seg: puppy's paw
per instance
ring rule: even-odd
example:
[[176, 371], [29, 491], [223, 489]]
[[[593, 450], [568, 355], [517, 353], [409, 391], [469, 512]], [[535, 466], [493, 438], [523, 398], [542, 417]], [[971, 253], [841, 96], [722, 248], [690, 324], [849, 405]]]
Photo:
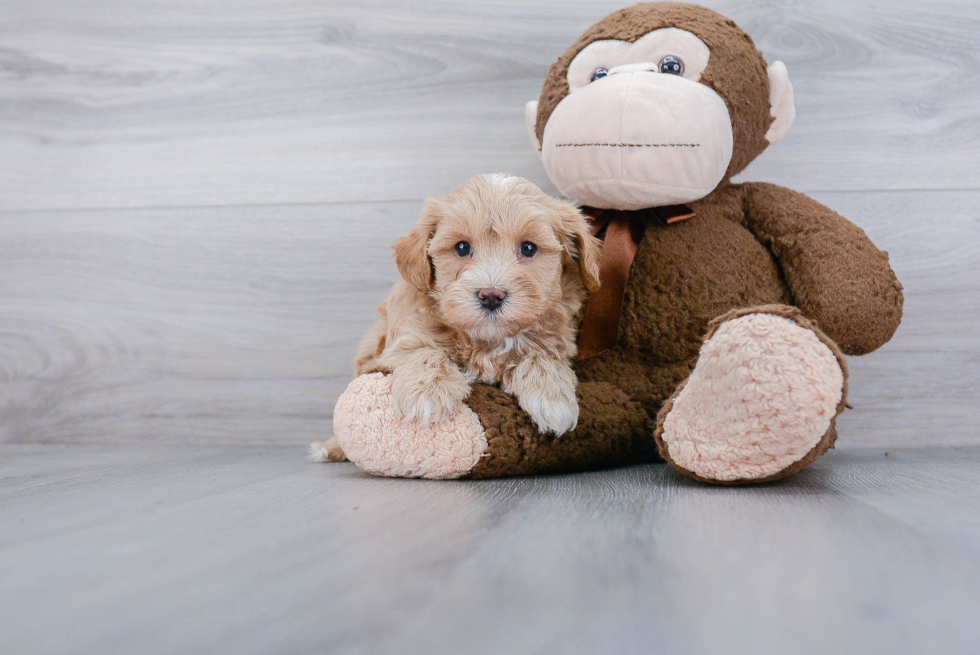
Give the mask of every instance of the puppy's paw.
[[518, 397], [520, 406], [526, 411], [538, 427], [540, 434], [552, 433], [559, 436], [574, 429], [577, 424], [579, 413], [579, 407], [574, 392], [574, 387], [553, 390], [557, 393], [547, 395], [542, 393], [526, 393]]
[[349, 461], [339, 444], [336, 438], [332, 438], [326, 441], [320, 441], [311, 443], [309, 447], [308, 456], [308, 460], [314, 462], [345, 462]]
[[412, 365], [396, 368], [392, 374], [392, 399], [407, 421], [415, 421], [425, 424], [437, 423], [449, 417], [459, 408], [460, 404], [471, 392], [470, 384], [462, 372], [450, 363], [431, 366], [418, 366]]
[[522, 409], [527, 412], [537, 426], [541, 434], [553, 433], [559, 436], [575, 428], [578, 420], [579, 409], [575, 393], [577, 381], [569, 363], [545, 357], [526, 358], [504, 378], [503, 390], [514, 395]]

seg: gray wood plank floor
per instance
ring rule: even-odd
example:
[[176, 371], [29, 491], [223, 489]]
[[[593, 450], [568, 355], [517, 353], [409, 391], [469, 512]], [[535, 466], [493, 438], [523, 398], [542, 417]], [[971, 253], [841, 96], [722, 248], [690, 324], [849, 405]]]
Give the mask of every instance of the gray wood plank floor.
[[0, 652], [77, 654], [210, 652], [481, 653], [975, 653], [980, 627], [980, 449], [846, 450], [831, 453], [801, 475], [773, 486], [737, 489], [698, 486], [658, 464], [585, 474], [487, 481], [440, 482], [370, 478], [350, 464], [312, 466], [303, 462], [299, 448], [9, 445], [0, 446]]

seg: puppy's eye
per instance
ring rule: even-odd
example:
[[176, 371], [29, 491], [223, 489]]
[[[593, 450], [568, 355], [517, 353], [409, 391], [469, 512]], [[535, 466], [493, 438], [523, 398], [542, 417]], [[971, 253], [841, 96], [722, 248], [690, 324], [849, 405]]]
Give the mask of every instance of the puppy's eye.
[[537, 250], [537, 246], [535, 244], [526, 241], [521, 244], [519, 249], [521, 256], [528, 258], [532, 257], [536, 254]]
[[604, 77], [608, 76], [608, 69], [600, 67], [595, 70], [592, 74], [590, 81], [595, 81]]
[[682, 60], [672, 55], [666, 55], [661, 61], [659, 65], [659, 69], [661, 73], [676, 75], [682, 75], [684, 71], [684, 65]]
[[459, 241], [454, 247], [456, 254], [460, 257], [465, 257], [471, 254], [472, 250], [471, 246], [468, 242], [464, 241]]

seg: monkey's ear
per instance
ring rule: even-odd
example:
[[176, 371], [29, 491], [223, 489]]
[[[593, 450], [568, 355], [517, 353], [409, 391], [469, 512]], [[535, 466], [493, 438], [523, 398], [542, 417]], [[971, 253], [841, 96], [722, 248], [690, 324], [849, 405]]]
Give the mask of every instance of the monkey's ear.
[[785, 64], [780, 61], [775, 61], [768, 68], [770, 91], [770, 115], [775, 119], [769, 128], [765, 136], [770, 144], [775, 143], [782, 139], [788, 131], [795, 117], [794, 93]]
[[566, 241], [566, 251], [572, 261], [576, 262], [582, 282], [589, 292], [594, 292], [601, 286], [600, 269], [602, 242], [592, 235], [590, 223], [578, 209], [570, 206], [563, 210], [563, 220], [569, 232], [569, 237]]
[[528, 101], [525, 106], [525, 117], [527, 130], [534, 147], [540, 154], [541, 151], [541, 144], [536, 133], [536, 126], [538, 106], [539, 102], [537, 101]]
[[403, 279], [423, 293], [427, 293], [433, 289], [434, 268], [427, 251], [427, 246], [435, 231], [438, 220], [438, 203], [430, 198], [426, 203], [421, 217], [413, 229], [401, 237], [394, 243], [393, 248], [397, 267]]

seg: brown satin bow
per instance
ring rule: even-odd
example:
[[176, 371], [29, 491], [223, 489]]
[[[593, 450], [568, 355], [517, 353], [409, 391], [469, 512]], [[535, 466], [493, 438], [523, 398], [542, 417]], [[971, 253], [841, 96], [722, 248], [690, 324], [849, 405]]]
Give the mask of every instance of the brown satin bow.
[[577, 361], [591, 358], [617, 346], [624, 295], [632, 263], [646, 229], [647, 217], [651, 213], [663, 224], [671, 224], [691, 218], [696, 214], [684, 204], [651, 209], [649, 212], [629, 212], [583, 208], [583, 212], [592, 219], [592, 231], [594, 235], [606, 229], [600, 265], [601, 287], [590, 295], [579, 334]]

